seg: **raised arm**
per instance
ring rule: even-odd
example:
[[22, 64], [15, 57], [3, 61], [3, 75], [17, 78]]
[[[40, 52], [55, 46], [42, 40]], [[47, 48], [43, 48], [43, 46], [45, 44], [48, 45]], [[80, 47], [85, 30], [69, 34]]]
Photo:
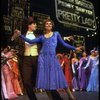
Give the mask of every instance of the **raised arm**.
[[69, 44], [64, 42], [64, 41], [58, 31], [57, 33], [57, 37], [59, 42], [65, 47], [69, 49], [80, 51], [83, 51], [80, 49], [84, 48], [84, 46], [76, 47], [76, 48], [73, 46], [69, 45]]
[[81, 78], [81, 76], [82, 72], [81, 69], [83, 62], [82, 58], [79, 63], [78, 69], [77, 67], [79, 73], [78, 77]]
[[41, 37], [43, 36], [37, 37], [39, 38], [33, 39], [31, 40], [22, 35], [18, 36], [25, 41], [31, 44], [36, 43], [42, 42], [41, 41]]
[[72, 65], [72, 71], [74, 75], [75, 73], [74, 62], [73, 58], [71, 61]]
[[82, 65], [83, 61], [84, 60], [80, 59], [78, 68], [76, 69], [80, 69]]
[[95, 64], [95, 66], [98, 66], [99, 64], [99, 59]]
[[65, 47], [69, 49], [76, 50], [76, 48], [75, 47], [68, 44], [64, 42], [64, 41], [58, 31], [57, 36], [58, 40], [60, 43], [61, 44]]
[[32, 40], [25, 37], [26, 36], [21, 35], [21, 31], [17, 29], [14, 31], [14, 35], [12, 37], [13, 40], [18, 37], [19, 37], [25, 41], [31, 44], [36, 43], [42, 42], [41, 41], [42, 35], [39, 37], [35, 39], [32, 39]]
[[87, 63], [85, 67], [83, 68], [85, 69], [89, 67], [91, 60], [91, 58], [90, 55]]

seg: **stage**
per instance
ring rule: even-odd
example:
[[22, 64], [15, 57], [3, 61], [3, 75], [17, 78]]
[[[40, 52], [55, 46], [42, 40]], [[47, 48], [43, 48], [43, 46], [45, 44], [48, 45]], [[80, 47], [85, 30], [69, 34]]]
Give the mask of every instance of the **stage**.
[[[76, 98], [78, 100], [99, 100], [99, 92], [83, 92], [77, 91], [79, 92], [73, 92], [73, 94]], [[47, 92], [37, 92], [36, 95], [37, 99], [40, 100], [53, 100], [51, 99], [50, 99], [46, 93]], [[24, 94], [23, 96], [20, 96], [14, 99], [8, 99], [11, 100], [29, 100], [27, 95]], [[61, 96], [63, 99], [64, 100], [68, 100], [67, 95], [65, 92], [59, 92]]]

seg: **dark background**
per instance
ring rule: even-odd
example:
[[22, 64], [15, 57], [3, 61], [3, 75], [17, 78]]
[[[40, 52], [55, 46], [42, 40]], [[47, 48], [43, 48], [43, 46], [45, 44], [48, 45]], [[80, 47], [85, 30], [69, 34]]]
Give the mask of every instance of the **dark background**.
[[[94, 6], [95, 16], [98, 17], [96, 20], [97, 24], [97, 30], [95, 31], [86, 31], [85, 29], [77, 28], [70, 27], [70, 28], [62, 26], [64, 25], [60, 23], [59, 23], [56, 18], [55, 9], [55, 0], [30, 0], [30, 15], [32, 15], [32, 12], [37, 12], [50, 15], [51, 19], [54, 21], [55, 25], [54, 31], [55, 30], [60, 32], [62, 36], [78, 35], [81, 35], [85, 37], [85, 44], [87, 52], [88, 52], [95, 47], [97, 47], [99, 44], [99, 30], [98, 32], [99, 27], [99, 0], [86, 0], [92, 2]], [[1, 27], [3, 24], [2, 15], [7, 15], [8, 13], [8, 0], [1, 0], [1, 12], [0, 10], [1, 14]], [[1, 44], [2, 46], [7, 44], [6, 42], [7, 38], [5, 32], [4, 33], [1, 29]], [[93, 36], [91, 36], [91, 35], [94, 34], [96, 32], [97, 34]], [[90, 36], [90, 37], [87, 37], [87, 35], [90, 35]]]

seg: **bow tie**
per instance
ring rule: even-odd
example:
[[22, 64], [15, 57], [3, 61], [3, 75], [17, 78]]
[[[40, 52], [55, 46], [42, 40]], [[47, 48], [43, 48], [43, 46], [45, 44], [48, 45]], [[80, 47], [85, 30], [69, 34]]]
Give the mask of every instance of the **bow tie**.
[[33, 32], [29, 32], [26, 34], [33, 34]]

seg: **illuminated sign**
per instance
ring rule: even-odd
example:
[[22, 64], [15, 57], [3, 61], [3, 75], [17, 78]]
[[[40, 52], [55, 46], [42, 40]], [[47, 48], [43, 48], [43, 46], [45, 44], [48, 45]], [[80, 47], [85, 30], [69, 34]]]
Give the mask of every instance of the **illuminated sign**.
[[36, 21], [37, 19], [37, 28], [41, 30], [43, 30], [43, 21], [48, 18], [50, 18], [50, 16], [46, 14], [35, 12], [33, 12], [32, 15], [33, 16]]
[[12, 31], [12, 27], [10, 26], [12, 26], [12, 22], [11, 19], [12, 21], [11, 17], [7, 16], [3, 16], [4, 26], [4, 30], [8, 32], [11, 32]]
[[14, 17], [13, 24], [13, 30], [17, 29], [21, 30], [22, 28], [22, 22], [23, 20], [15, 18]]
[[19, 7], [13, 7], [11, 12], [11, 16], [14, 17], [23, 19], [24, 17], [24, 12], [23, 8]]
[[96, 30], [97, 27], [96, 26], [95, 16], [94, 12], [94, 8], [92, 3], [84, 0], [55, 0], [56, 16], [57, 20], [61, 23], [73, 26], [82, 28], [87, 29], [87, 28], [91, 30]]

